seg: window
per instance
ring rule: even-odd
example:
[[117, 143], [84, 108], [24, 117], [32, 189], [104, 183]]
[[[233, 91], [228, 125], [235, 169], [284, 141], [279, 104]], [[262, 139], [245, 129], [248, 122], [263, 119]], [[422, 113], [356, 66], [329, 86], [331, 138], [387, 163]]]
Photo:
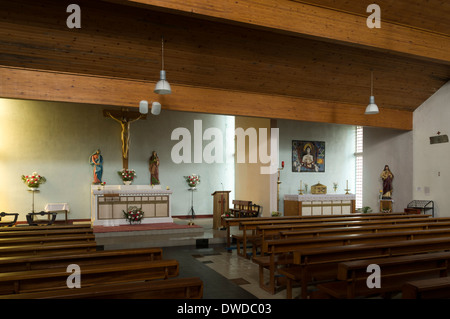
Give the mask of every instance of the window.
[[356, 180], [356, 191], [355, 189], [356, 197], [356, 209], [362, 208], [363, 202], [362, 204], [363, 198], [363, 126], [356, 126], [356, 150], [355, 154]]

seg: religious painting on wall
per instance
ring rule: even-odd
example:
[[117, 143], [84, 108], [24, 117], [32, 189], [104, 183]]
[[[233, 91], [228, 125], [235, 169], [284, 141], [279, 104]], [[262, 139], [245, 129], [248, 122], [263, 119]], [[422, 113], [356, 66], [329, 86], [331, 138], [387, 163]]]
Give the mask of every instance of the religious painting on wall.
[[292, 172], [325, 172], [325, 142], [321, 141], [308, 141], [292, 140]]

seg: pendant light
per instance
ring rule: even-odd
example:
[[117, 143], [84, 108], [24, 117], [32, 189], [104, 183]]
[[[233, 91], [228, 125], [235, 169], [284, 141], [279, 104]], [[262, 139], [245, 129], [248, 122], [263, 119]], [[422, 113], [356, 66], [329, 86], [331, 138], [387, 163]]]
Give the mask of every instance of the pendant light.
[[379, 112], [378, 106], [375, 103], [374, 97], [373, 94], [373, 72], [371, 72], [371, 94], [369, 102], [369, 104], [366, 108], [365, 113], [367, 115], [374, 114], [378, 114]]
[[164, 68], [164, 41], [162, 37], [162, 68], [160, 72], [160, 79], [157, 83], [154, 92], [162, 95], [171, 93], [171, 89], [170, 85], [167, 81], [166, 78], [166, 74]]

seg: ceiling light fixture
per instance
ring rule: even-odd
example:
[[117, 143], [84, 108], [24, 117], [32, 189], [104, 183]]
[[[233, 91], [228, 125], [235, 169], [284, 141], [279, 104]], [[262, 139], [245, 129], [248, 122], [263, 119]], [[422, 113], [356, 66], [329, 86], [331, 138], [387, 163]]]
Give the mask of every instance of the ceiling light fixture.
[[378, 106], [375, 104], [375, 100], [373, 94], [373, 72], [371, 72], [371, 94], [369, 102], [369, 104], [366, 108], [365, 113], [367, 115], [374, 114], [378, 114], [379, 112]]
[[[139, 112], [142, 114], [148, 114], [148, 101], [144, 100], [141, 100], [139, 104]], [[151, 110], [151, 114], [155, 115], [159, 115], [161, 111], [161, 104], [158, 102], [153, 102], [152, 105]]]
[[154, 115], [159, 115], [161, 111], [161, 104], [158, 102], [153, 102], [152, 104], [151, 113]]
[[164, 40], [162, 36], [162, 68], [160, 72], [160, 79], [157, 83], [154, 92], [158, 94], [162, 94], [162, 95], [171, 93], [171, 88], [169, 83], [166, 79], [166, 74], [164, 68]]
[[148, 112], [148, 102], [146, 100], [142, 100], [141, 102], [140, 100], [139, 108], [139, 112], [142, 114], [147, 114]]

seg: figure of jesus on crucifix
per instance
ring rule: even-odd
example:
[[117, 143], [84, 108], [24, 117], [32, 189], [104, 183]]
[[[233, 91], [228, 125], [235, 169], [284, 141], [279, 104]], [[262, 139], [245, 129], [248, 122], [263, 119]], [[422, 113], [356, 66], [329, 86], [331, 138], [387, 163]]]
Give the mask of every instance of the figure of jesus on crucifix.
[[130, 138], [130, 124], [140, 119], [145, 119], [147, 115], [141, 114], [138, 112], [130, 112], [125, 109], [121, 109], [123, 110], [118, 112], [116, 111], [110, 111], [104, 110], [104, 116], [109, 117], [118, 122], [121, 126], [122, 153], [123, 168], [128, 168], [128, 161]]

